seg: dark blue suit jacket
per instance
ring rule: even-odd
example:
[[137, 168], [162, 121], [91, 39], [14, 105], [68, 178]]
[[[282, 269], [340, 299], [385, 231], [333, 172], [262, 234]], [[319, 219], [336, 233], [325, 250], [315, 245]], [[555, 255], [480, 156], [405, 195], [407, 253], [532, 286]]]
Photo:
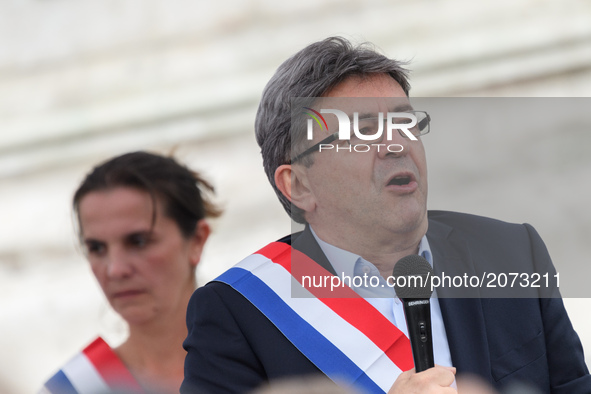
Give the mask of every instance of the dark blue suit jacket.
[[[525, 381], [539, 388], [541, 393], [565, 394], [580, 393], [591, 393], [591, 377], [585, 364], [581, 343], [571, 324], [560, 298], [439, 298], [440, 306], [446, 329], [452, 360], [458, 374], [467, 373], [476, 374], [496, 388], [501, 389], [509, 382]], [[288, 341], [266, 317], [246, 299], [226, 284], [212, 282], [196, 290], [190, 301], [187, 314], [188, 336], [183, 344], [188, 353], [185, 362], [185, 379], [181, 387], [181, 393], [245, 393], [266, 381], [289, 376], [320, 373], [318, 369]], [[512, 224], [477, 216], [439, 211], [429, 212], [429, 228], [427, 235], [433, 255], [436, 272], [479, 272], [493, 268], [501, 272], [511, 272], [535, 269], [542, 273], [553, 268], [549, 255], [540, 237], [531, 226]], [[334, 274], [333, 269], [309, 231], [281, 239], [302, 251]]]

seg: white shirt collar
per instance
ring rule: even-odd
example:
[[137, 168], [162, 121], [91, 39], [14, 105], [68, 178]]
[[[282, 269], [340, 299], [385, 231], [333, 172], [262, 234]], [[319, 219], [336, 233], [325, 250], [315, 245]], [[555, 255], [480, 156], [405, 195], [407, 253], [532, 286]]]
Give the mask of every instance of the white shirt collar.
[[[333, 267], [338, 276], [345, 275], [350, 277], [354, 277], [354, 267], [360, 256], [348, 251], [342, 249], [328, 243], [319, 238], [311, 226], [309, 227], [317, 242], [330, 263]], [[423, 257], [433, 266], [433, 262], [432, 253], [426, 235], [424, 235], [420, 241], [418, 254]]]

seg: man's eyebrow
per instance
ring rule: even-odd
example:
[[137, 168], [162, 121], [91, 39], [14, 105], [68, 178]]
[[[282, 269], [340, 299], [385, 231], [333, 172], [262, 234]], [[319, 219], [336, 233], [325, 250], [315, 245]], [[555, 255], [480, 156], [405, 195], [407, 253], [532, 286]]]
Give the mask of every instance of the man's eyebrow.
[[411, 111], [415, 109], [409, 103], [405, 103], [397, 106], [393, 109], [390, 109], [389, 112], [398, 112]]
[[[398, 106], [397, 106], [392, 109], [388, 109], [388, 112], [403, 112], [412, 111], [415, 109], [409, 104], [403, 104]], [[377, 118], [378, 113], [376, 112], [373, 113], [369, 112], [365, 112], [363, 113], [359, 113], [359, 119], [376, 118]], [[351, 118], [349, 119], [353, 119], [353, 114], [352, 114], [348, 116]]]
[[378, 113], [372, 113], [366, 112], [364, 113], [359, 113], [359, 119], [375, 118], [377, 114]]

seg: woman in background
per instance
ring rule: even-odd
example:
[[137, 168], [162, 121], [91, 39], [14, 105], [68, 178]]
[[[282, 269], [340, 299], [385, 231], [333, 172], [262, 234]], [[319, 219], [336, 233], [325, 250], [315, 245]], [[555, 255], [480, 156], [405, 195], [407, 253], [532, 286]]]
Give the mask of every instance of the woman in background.
[[185, 354], [182, 343], [187, 335], [185, 318], [188, 301], [196, 286], [195, 270], [210, 232], [206, 218], [219, 216], [220, 212], [205, 195], [214, 191], [212, 187], [195, 173], [170, 158], [144, 152], [134, 152], [114, 158], [96, 167], [86, 177], [73, 196], [73, 208], [78, 220], [80, 239], [93, 272], [111, 306], [129, 325], [129, 336], [123, 344], [112, 349], [99, 337], [69, 362], [45, 384], [41, 393], [78, 393], [133, 392], [178, 393], [182, 381]]

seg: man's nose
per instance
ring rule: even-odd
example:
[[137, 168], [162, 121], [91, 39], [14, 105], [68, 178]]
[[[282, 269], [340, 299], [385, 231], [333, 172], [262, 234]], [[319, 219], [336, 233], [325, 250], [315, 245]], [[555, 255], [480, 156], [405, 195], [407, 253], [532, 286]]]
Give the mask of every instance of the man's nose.
[[418, 142], [402, 136], [399, 131], [400, 130], [394, 129], [392, 130], [391, 135], [388, 135], [386, 128], [380, 142], [378, 153], [378, 157], [382, 158], [397, 157], [402, 157], [408, 154], [412, 148], [413, 144]]

